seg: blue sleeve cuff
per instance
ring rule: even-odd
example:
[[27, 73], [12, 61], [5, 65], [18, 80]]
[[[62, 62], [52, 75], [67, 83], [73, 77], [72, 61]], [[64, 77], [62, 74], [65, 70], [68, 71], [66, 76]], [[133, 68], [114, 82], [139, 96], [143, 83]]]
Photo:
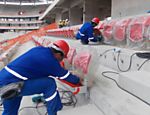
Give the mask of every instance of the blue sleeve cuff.
[[78, 84], [80, 81], [79, 77], [78, 77], [74, 75], [70, 74], [66, 79], [63, 79], [73, 84]]
[[90, 41], [95, 42], [97, 42], [97, 38], [95, 36], [94, 39], [90, 39]]

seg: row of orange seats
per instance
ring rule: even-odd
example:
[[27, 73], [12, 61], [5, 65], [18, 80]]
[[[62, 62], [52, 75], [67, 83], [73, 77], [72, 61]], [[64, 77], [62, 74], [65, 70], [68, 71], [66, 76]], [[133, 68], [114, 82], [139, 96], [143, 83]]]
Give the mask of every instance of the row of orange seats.
[[[116, 19], [107, 21], [107, 20], [102, 21], [101, 26], [99, 28], [101, 32], [102, 30], [102, 34], [105, 40], [111, 40], [113, 39], [119, 42], [123, 41], [127, 39], [128, 39], [132, 42], [137, 42], [147, 40], [149, 40], [150, 36], [149, 32], [150, 30], [150, 15], [144, 14], [146, 15], [138, 16], [128, 17], [121, 19]], [[71, 27], [60, 28], [58, 29], [48, 30], [46, 34], [52, 36], [64, 37], [69, 38], [74, 38], [76, 33], [80, 27], [81, 25], [73, 27]]]
[[75, 36], [77, 32], [81, 25], [77, 25], [79, 26], [67, 27], [56, 29], [48, 30], [46, 34], [46, 35], [51, 36], [61, 37], [70, 38], [75, 38]]
[[137, 42], [147, 40], [149, 40], [149, 36], [150, 36], [149, 32], [150, 24], [150, 15], [144, 15], [140, 16], [134, 17], [129, 17], [122, 19], [117, 19], [108, 21], [104, 21], [103, 25], [103, 29], [102, 32], [103, 36], [106, 40], [110, 40], [113, 39], [117, 41], [122, 41], [128, 39], [132, 42]]

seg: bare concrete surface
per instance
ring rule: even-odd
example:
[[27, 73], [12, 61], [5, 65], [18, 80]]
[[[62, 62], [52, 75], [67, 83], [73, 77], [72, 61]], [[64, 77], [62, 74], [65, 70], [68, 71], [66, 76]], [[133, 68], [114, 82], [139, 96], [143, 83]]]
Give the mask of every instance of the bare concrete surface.
[[69, 109], [63, 110], [59, 112], [58, 111], [58, 115], [103, 115], [103, 113], [93, 104], [87, 104], [87, 105], [76, 107], [72, 109]]
[[12, 58], [11, 60], [14, 60], [15, 59], [27, 51], [36, 46], [35, 45], [33, 42], [34, 41], [30, 41], [28, 42], [27, 42], [21, 45], [18, 49], [15, 54]]

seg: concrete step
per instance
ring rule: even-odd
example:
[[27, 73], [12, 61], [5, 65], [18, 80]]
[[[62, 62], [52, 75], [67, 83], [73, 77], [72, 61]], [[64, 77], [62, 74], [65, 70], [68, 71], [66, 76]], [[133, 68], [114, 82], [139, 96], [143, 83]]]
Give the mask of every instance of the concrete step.
[[59, 113], [58, 111], [58, 115], [103, 115], [103, 113], [93, 104], [89, 104], [85, 105], [73, 108], [60, 111]]
[[150, 72], [144, 71], [129, 71], [131, 72], [126, 72], [120, 73], [119, 81], [118, 82], [119, 86], [121, 86], [121, 87], [129, 92], [134, 95], [138, 97], [146, 102], [150, 104], [150, 97], [149, 99], [150, 93]]

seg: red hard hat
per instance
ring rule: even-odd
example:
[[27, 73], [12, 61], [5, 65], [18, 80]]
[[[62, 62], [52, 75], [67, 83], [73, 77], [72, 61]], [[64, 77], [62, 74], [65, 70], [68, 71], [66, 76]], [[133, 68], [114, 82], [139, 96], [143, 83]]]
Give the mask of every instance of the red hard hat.
[[95, 17], [92, 19], [92, 23], [93, 22], [97, 24], [99, 24], [100, 20], [99, 18]]
[[57, 46], [60, 50], [61, 52], [62, 50], [62, 52], [66, 58], [69, 51], [69, 46], [67, 42], [63, 40], [57, 40], [59, 41], [55, 41], [53, 44]]

